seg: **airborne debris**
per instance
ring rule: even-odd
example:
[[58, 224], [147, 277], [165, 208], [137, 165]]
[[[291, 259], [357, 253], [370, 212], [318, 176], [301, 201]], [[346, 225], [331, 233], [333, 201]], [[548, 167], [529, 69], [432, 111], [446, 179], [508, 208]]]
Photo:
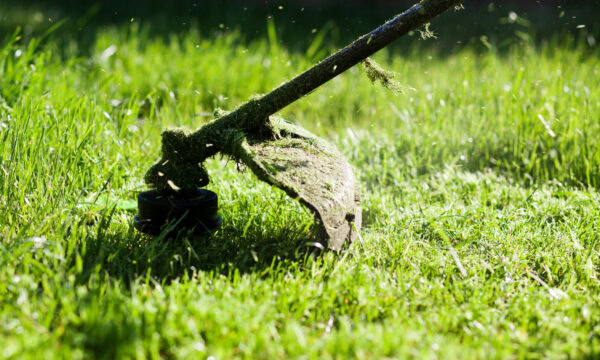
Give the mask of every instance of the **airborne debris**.
[[379, 83], [387, 89], [396, 93], [404, 91], [407, 88], [394, 79], [397, 75], [396, 73], [383, 69], [380, 65], [370, 58], [366, 58], [362, 63], [363, 66], [370, 81], [374, 84]]
[[422, 40], [435, 39], [437, 39], [437, 37], [433, 31], [431, 30], [430, 29], [430, 23], [426, 23], [428, 24], [425, 24], [423, 29], [421, 30], [419, 30]]

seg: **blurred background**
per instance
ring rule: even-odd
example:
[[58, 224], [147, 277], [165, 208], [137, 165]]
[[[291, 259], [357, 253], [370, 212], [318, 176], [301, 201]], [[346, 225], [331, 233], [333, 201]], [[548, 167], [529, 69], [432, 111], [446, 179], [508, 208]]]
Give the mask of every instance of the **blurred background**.
[[[410, 6], [416, 1], [400, 0], [191, 0], [178, 1], [72, 0], [54, 1], [32, 0], [1, 0], [0, 5], [0, 37], [5, 37], [18, 27], [25, 38], [43, 34], [48, 28], [60, 23], [53, 36], [63, 39], [65, 44], [76, 40], [79, 49], [85, 50], [85, 44], [92, 44], [98, 29], [132, 22], [142, 28], [151, 36], [183, 36], [192, 29], [199, 31], [204, 36], [214, 36], [233, 31], [240, 32], [242, 39], [249, 41], [267, 36], [267, 23], [273, 23], [279, 41], [291, 50], [303, 51], [313, 43], [317, 35], [322, 37], [322, 45], [338, 47], [366, 32]], [[472, 0], [464, 2], [465, 9], [461, 15], [461, 23], [450, 17], [443, 17], [432, 24], [431, 30], [444, 29], [443, 34], [434, 44], [439, 53], [456, 51], [466, 46], [483, 49], [491, 45], [501, 51], [517, 41], [530, 41], [539, 42], [558, 37], [563, 41], [586, 43], [593, 48], [600, 37], [600, 0], [577, 1], [533, 0], [504, 1]], [[417, 34], [400, 41], [395, 47], [416, 46], [429, 47], [433, 42], [420, 41]]]

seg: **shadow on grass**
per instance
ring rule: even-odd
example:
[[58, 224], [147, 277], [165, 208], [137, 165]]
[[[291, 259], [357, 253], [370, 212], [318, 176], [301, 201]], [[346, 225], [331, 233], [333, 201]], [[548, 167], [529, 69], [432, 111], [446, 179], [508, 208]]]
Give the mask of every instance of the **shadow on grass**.
[[[137, 341], [141, 337], [139, 326], [129, 317], [125, 316], [115, 320], [108, 320], [96, 319], [96, 321], [90, 321], [82, 322], [74, 326], [77, 331], [70, 331], [65, 334], [62, 340], [64, 342], [78, 347], [82, 347], [88, 352], [88, 356], [93, 353], [93, 358], [104, 359], [116, 359], [123, 355], [123, 349], [127, 349]], [[85, 333], [85, 336], [80, 335]]]
[[[326, 48], [338, 48], [378, 26], [392, 16], [406, 9], [417, 1], [397, 0], [386, 3], [331, 1], [313, 2], [309, 7], [304, 1], [291, 1], [282, 6], [280, 1], [214, 0], [188, 0], [173, 2], [147, 1], [141, 6], [139, 2], [110, 0], [103, 1], [89, 0], [79, 1], [3, 0], [0, 6], [0, 39], [13, 32], [17, 26], [22, 28], [25, 39], [42, 34], [57, 21], [66, 20], [65, 24], [52, 36], [67, 48], [76, 43], [82, 55], [88, 54], [95, 41], [98, 32], [111, 26], [121, 26], [135, 23], [144, 27], [148, 36], [152, 38], [159, 37], [169, 41], [196, 29], [203, 35], [218, 36], [231, 30], [239, 30], [246, 41], [269, 38], [267, 22], [274, 19], [277, 41], [292, 51], [307, 52], [316, 41], [322, 51], [313, 54], [316, 61], [327, 54]], [[524, 34], [540, 41], [551, 39], [559, 34], [571, 37], [585, 37], [589, 33], [599, 38], [600, 26], [597, 22], [599, 0], [562, 2], [559, 7], [551, 1], [510, 1], [502, 2], [488, 0], [467, 3], [466, 9], [454, 15], [450, 14], [435, 20], [431, 29], [440, 35], [435, 41], [421, 41], [418, 32], [401, 40], [392, 47], [404, 51], [416, 48], [436, 48], [441, 55], [455, 51], [467, 45], [486, 51], [490, 42], [500, 50], [509, 48], [511, 44], [523, 41]], [[577, 30], [576, 24], [587, 24], [585, 31]], [[513, 14], [519, 15], [516, 21]]]
[[107, 229], [96, 236], [89, 236], [86, 241], [86, 255], [84, 259], [84, 269], [80, 275], [80, 281], [85, 282], [98, 271], [108, 273], [111, 277], [120, 279], [126, 285], [141, 277], [149, 276], [162, 282], [169, 282], [184, 275], [200, 271], [227, 275], [234, 271], [241, 273], [261, 273], [267, 269], [284, 268], [301, 265], [308, 257], [317, 256], [321, 253], [322, 248], [308, 232], [300, 228], [290, 229], [255, 224], [246, 229], [236, 228], [234, 224], [226, 225], [213, 236], [195, 236], [185, 235], [152, 237], [140, 234], [131, 226], [126, 233], [117, 229]]

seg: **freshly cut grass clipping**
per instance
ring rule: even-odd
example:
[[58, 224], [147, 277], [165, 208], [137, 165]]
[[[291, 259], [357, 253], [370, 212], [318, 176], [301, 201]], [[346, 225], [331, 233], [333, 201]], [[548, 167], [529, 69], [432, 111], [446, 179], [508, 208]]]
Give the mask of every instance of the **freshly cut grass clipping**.
[[433, 31], [431, 30], [430, 29], [430, 23], [426, 23], [423, 28], [423, 30], [419, 30], [421, 37], [422, 40], [435, 39], [437, 39], [437, 37]]
[[366, 58], [362, 63], [365, 70], [366, 74], [370, 81], [374, 84], [379, 83], [385, 88], [396, 93], [402, 92], [406, 89], [404, 86], [394, 79], [397, 75], [396, 73], [383, 69], [380, 65], [370, 58]]

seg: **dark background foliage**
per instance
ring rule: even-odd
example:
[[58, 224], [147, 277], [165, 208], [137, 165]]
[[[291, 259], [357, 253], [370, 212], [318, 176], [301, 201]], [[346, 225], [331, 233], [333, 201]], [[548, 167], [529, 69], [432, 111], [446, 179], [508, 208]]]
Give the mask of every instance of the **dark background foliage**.
[[[331, 46], [341, 46], [405, 9], [416, 1], [398, 0], [379, 1], [315, 0], [185, 0], [181, 1], [67, 0], [60, 1], [28, 0], [3, 0], [0, 4], [0, 36], [5, 36], [19, 27], [25, 38], [40, 34], [57, 22], [63, 22], [54, 35], [69, 40], [74, 40], [81, 44], [91, 43], [98, 28], [132, 22], [139, 24], [154, 36], [170, 37], [174, 34], [183, 35], [192, 28], [199, 29], [205, 36], [212, 36], [229, 31], [240, 31], [246, 40], [267, 36], [267, 21], [273, 20], [277, 31], [278, 39], [291, 49], [303, 50], [313, 41], [317, 30], [327, 29], [326, 43]], [[442, 52], [457, 50], [464, 46], [484, 47], [488, 43], [501, 50], [514, 42], [529, 38], [539, 42], [559, 36], [593, 44], [600, 39], [599, 0], [570, 0], [506, 1], [470, 0], [464, 2], [465, 8], [461, 14], [461, 22], [451, 17], [443, 17], [432, 24], [431, 29], [441, 35], [436, 42], [420, 42], [422, 46], [435, 46]], [[420, 36], [413, 36], [399, 42], [395, 47], [402, 47], [416, 42]]]

